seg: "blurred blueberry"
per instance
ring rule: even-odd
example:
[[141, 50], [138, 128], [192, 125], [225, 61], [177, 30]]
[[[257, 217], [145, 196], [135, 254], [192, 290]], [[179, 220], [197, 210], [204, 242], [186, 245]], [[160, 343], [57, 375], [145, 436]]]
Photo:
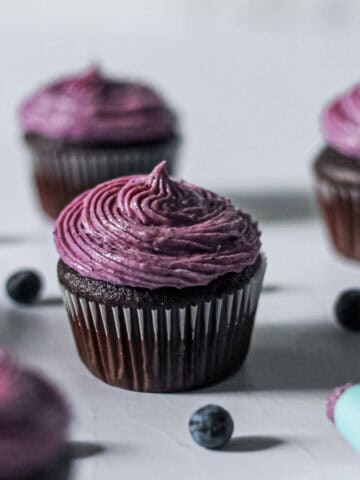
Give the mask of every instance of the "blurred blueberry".
[[231, 416], [224, 408], [214, 405], [207, 405], [196, 411], [191, 417], [189, 423], [189, 429], [192, 437], [196, 443], [205, 448], [210, 449], [219, 449], [226, 445], [231, 438], [234, 428], [234, 424]]
[[360, 290], [353, 289], [347, 290], [341, 293], [336, 302], [335, 306], [335, 310], [337, 321], [344, 327], [350, 330], [356, 331], [360, 331]]
[[34, 271], [30, 270], [23, 270], [16, 272], [9, 277], [6, 283], [6, 290], [10, 298], [16, 302], [23, 304], [30, 304], [34, 302], [38, 297], [42, 287], [42, 281], [38, 273]]

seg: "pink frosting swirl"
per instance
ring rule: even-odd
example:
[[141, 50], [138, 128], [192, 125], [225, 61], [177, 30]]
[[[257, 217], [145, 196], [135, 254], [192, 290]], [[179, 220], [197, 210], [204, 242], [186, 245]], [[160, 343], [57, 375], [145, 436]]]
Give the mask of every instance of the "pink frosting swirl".
[[154, 140], [165, 138], [174, 134], [176, 130], [176, 120], [174, 114], [166, 105], [163, 99], [151, 88], [143, 84], [106, 79], [98, 68], [92, 68], [84, 73], [74, 76], [68, 77], [43, 87], [23, 102], [19, 110], [20, 125], [26, 133], [38, 134], [51, 139], [62, 139], [70, 141], [111, 141], [123, 143]]
[[328, 419], [329, 419], [333, 424], [335, 420], [334, 417], [334, 412], [336, 404], [338, 400], [345, 391], [352, 386], [351, 382], [346, 384], [340, 387], [335, 388], [328, 397], [327, 399], [326, 408], [326, 414]]
[[345, 155], [356, 157], [360, 157], [360, 83], [354, 87], [338, 97], [325, 108], [321, 116], [321, 130], [326, 142], [336, 150]]
[[69, 410], [62, 397], [57, 390], [37, 373], [22, 368], [18, 365], [4, 352], [0, 350], [0, 478], [10, 478], [27, 473], [47, 465], [53, 461], [63, 452], [69, 423]]
[[241, 272], [246, 267], [255, 263], [260, 251], [260, 234], [256, 225], [248, 215], [235, 208], [229, 201], [211, 192], [168, 176], [165, 167], [166, 162], [162, 162], [148, 175], [139, 175], [119, 178], [102, 184], [82, 194], [66, 207], [60, 215], [55, 228], [55, 241], [58, 252], [65, 264], [84, 276], [118, 285], [155, 289], [163, 287], [183, 288], [191, 286], [206, 285], [221, 275], [232, 272]]

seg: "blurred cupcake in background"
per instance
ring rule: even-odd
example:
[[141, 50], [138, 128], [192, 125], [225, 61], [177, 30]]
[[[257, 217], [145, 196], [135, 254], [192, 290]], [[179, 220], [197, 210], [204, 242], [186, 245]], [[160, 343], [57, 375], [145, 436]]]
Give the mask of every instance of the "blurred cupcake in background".
[[234, 372], [241, 366], [249, 349], [254, 320], [266, 265], [265, 257], [261, 254], [260, 232], [255, 221], [224, 198], [202, 188], [168, 176], [163, 161], [150, 174], [125, 177], [106, 182], [82, 194], [64, 209], [58, 218], [55, 230], [55, 242], [59, 254], [58, 275], [79, 355], [89, 370], [102, 380], [113, 385], [139, 391], [156, 392], [182, 391], [206, 385], [220, 380]]
[[70, 472], [70, 460], [67, 451], [67, 439], [70, 416], [68, 407], [62, 396], [56, 388], [38, 373], [22, 367], [10, 358], [8, 354], [1, 350], [0, 355], [0, 480], [65, 480], [69, 478]]
[[158, 162], [166, 158], [171, 172], [175, 167], [175, 160], [179, 144], [179, 135], [176, 115], [161, 96], [148, 85], [120, 79], [106, 78], [98, 67], [93, 67], [83, 73], [63, 78], [41, 88], [23, 102], [19, 110], [19, 118], [25, 141], [31, 152], [33, 163], [33, 173], [38, 196], [43, 209], [47, 215], [55, 219], [63, 207], [80, 193], [104, 181], [124, 175], [150, 172]]
[[334, 247], [340, 254], [353, 259], [360, 260], [360, 83], [338, 97], [325, 108], [321, 117], [321, 129], [326, 145], [321, 151], [315, 161], [314, 166], [316, 192], [320, 208]]

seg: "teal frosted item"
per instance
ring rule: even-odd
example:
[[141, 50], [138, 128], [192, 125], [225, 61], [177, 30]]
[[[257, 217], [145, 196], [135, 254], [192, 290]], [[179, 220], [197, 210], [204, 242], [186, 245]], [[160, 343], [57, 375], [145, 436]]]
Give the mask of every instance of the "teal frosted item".
[[334, 410], [334, 422], [338, 430], [355, 450], [360, 453], [360, 384], [356, 384], [346, 389], [337, 400]]

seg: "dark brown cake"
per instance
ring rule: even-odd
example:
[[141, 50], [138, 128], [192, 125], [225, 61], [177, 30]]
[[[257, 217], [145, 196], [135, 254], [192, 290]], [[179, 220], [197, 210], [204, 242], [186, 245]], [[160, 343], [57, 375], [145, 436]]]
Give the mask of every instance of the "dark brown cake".
[[208, 301], [215, 297], [219, 297], [233, 292], [243, 287], [255, 274], [259, 270], [261, 262], [260, 255], [257, 261], [253, 266], [247, 267], [242, 273], [231, 273], [223, 276], [217, 279], [206, 286], [201, 286], [181, 289], [171, 288], [162, 288], [155, 290], [128, 287], [124, 286], [117, 286], [106, 282], [83, 277], [65, 264], [61, 259], [58, 263], [58, 274], [59, 282], [72, 293], [79, 297], [83, 297], [95, 302], [99, 302], [109, 306], [120, 306], [142, 308], [155, 308], [160, 305], [165, 308], [183, 307], [189, 304], [196, 304], [203, 301]]
[[319, 154], [314, 163], [314, 169], [318, 177], [327, 181], [345, 184], [352, 184], [357, 186], [360, 185], [360, 159], [347, 156], [338, 152], [330, 147], [324, 147]]
[[317, 157], [314, 164], [315, 184], [316, 194], [324, 222], [328, 230], [331, 241], [337, 252], [351, 259], [360, 261], [360, 224], [359, 220], [360, 204], [360, 84], [358, 83], [336, 95], [323, 109], [320, 118], [320, 128], [325, 145]]
[[314, 164], [314, 169], [316, 181], [315, 187], [319, 206], [323, 215], [328, 232], [334, 246], [339, 253], [349, 258], [353, 259], [360, 260], [360, 224], [359, 220], [360, 204], [360, 159], [355, 158], [344, 155], [330, 147], [326, 147], [319, 154]]

